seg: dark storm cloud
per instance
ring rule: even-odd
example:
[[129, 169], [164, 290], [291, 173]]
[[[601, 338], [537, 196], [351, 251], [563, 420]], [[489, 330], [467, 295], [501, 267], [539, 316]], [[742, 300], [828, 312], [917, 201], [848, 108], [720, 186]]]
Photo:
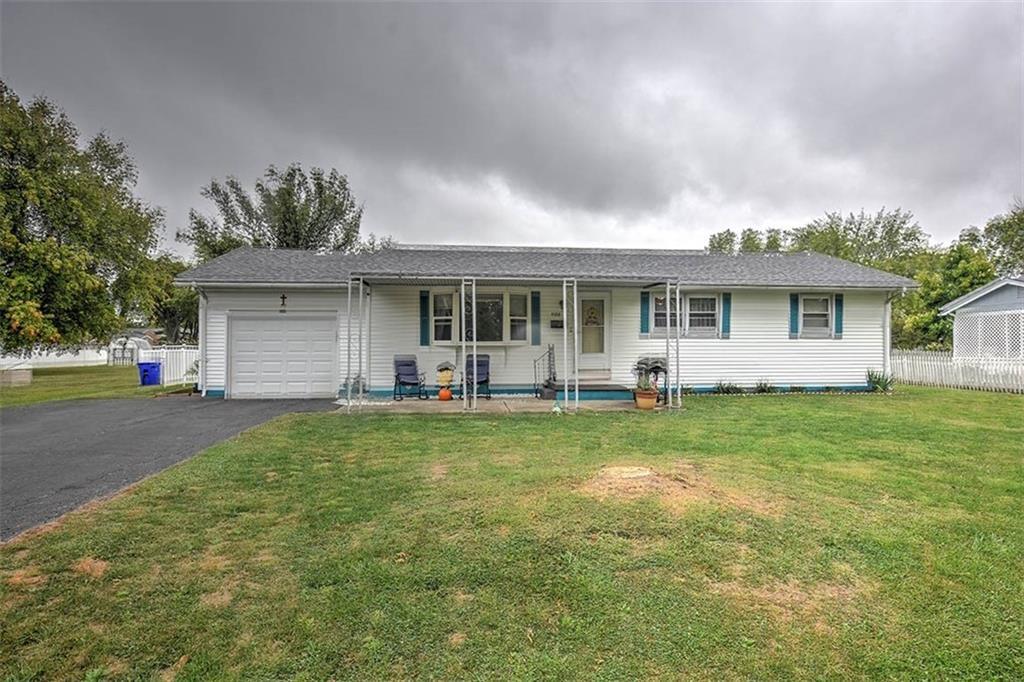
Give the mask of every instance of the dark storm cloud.
[[623, 239], [698, 247], [715, 228], [795, 224], [826, 211], [903, 205], [942, 240], [1004, 208], [1021, 187], [1021, 7], [1017, 4], [676, 5], [135, 4], [7, 4], [0, 9], [3, 77], [24, 97], [43, 92], [64, 106], [87, 133], [102, 128], [128, 140], [142, 171], [140, 192], [167, 209], [169, 228], [177, 228], [209, 178], [232, 173], [250, 181], [268, 164], [298, 160], [346, 171], [367, 207], [366, 227], [408, 240], [622, 244]]

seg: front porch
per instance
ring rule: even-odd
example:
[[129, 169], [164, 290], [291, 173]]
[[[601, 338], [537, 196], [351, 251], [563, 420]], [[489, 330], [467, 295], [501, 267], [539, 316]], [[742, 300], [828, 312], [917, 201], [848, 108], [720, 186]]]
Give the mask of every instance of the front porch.
[[[427, 400], [409, 398], [399, 401], [368, 398], [361, 403], [354, 398], [350, 410], [345, 399], [338, 400], [339, 411], [355, 413], [382, 414], [431, 414], [450, 415], [463, 414], [467, 412], [461, 400], [440, 401], [433, 397]], [[544, 400], [522, 395], [515, 396], [495, 394], [490, 400], [482, 399], [478, 401], [475, 413], [490, 414], [544, 413], [562, 412], [562, 401]], [[576, 412], [604, 412], [627, 411], [635, 409], [632, 399], [590, 399], [582, 401]], [[660, 404], [658, 410], [664, 409]]]

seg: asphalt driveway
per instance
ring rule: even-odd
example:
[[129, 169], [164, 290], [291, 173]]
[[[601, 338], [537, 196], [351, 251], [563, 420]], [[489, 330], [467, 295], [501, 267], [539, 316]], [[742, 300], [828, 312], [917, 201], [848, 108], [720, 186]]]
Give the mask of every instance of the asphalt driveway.
[[5, 540], [22, 531], [54, 519], [92, 499], [109, 494], [191, 456], [216, 443], [280, 415], [291, 412], [328, 410], [336, 407], [329, 401], [227, 401], [176, 396], [152, 399], [78, 400], [51, 402], [0, 410], [0, 539]]

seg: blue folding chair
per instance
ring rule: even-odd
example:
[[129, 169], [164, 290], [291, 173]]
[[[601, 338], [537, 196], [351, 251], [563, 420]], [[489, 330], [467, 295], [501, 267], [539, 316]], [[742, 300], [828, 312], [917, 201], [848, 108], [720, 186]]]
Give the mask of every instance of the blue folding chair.
[[[467, 393], [471, 391], [472, 387], [475, 383], [477, 387], [477, 394], [487, 399], [491, 399], [490, 380], [490, 356], [487, 354], [482, 354], [475, 356], [471, 355], [467, 357], [465, 372], [466, 386]], [[475, 368], [473, 360], [476, 356]]]
[[425, 384], [425, 375], [418, 371], [416, 355], [394, 355], [393, 360], [395, 379], [393, 393], [394, 400], [399, 401], [408, 395], [415, 395], [421, 400], [429, 399]]

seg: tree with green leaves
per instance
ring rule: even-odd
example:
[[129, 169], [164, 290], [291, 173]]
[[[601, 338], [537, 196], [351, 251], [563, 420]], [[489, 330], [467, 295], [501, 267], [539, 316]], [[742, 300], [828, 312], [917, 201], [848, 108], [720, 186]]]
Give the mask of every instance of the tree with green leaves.
[[956, 242], [942, 253], [930, 256], [918, 256], [916, 263], [918, 270], [915, 276], [921, 287], [896, 303], [893, 313], [893, 325], [894, 345], [903, 348], [947, 349], [952, 346], [953, 316], [939, 316], [939, 310], [941, 306], [991, 281], [996, 275], [996, 270], [985, 251], [965, 240]]
[[765, 230], [764, 250], [770, 252], [776, 252], [784, 250], [786, 246], [786, 237], [783, 230], [775, 228]]
[[732, 254], [736, 252], [737, 244], [737, 234], [732, 230], [727, 229], [711, 235], [708, 242], [707, 248], [708, 252]]
[[189, 264], [169, 254], [162, 254], [151, 260], [149, 272], [151, 297], [149, 304], [151, 324], [163, 329], [165, 342], [172, 345], [196, 342], [198, 337], [198, 294], [194, 289], [174, 285], [174, 277], [189, 268]]
[[874, 214], [868, 214], [862, 210], [858, 213], [850, 213], [844, 216], [838, 212], [830, 212], [806, 225], [788, 231], [789, 251], [813, 251], [902, 274], [908, 274], [905, 265], [912, 258], [928, 248], [928, 236], [909, 212], [900, 209], [888, 210], [884, 207]]
[[149, 299], [148, 262], [163, 215], [134, 196], [137, 173], [125, 145], [100, 134], [81, 147], [78, 131], [63, 111], [42, 97], [25, 104], [0, 81], [0, 262], [4, 271], [0, 284], [0, 345], [5, 353], [26, 353], [38, 349], [71, 348], [95, 341], [105, 342], [129, 320], [144, 316]]
[[1024, 276], [1024, 203], [1019, 198], [1011, 206], [1009, 212], [994, 217], [987, 222], [981, 236], [983, 246], [990, 256], [999, 274], [1003, 276], [1019, 275]]
[[739, 240], [739, 252], [744, 253], [759, 253], [765, 251], [765, 244], [760, 231], [748, 227], [741, 232]]
[[321, 251], [336, 250], [350, 252], [386, 245], [387, 240], [360, 240], [360, 227], [363, 209], [350, 189], [347, 177], [332, 168], [329, 172], [314, 167], [307, 174], [299, 164], [292, 164], [282, 171], [272, 165], [256, 183], [254, 195], [250, 194], [236, 177], [230, 176], [222, 182], [215, 180], [201, 190], [201, 196], [213, 202], [219, 217], [206, 216], [195, 210], [190, 211], [188, 228], [178, 233], [177, 238], [193, 246], [199, 261], [206, 261], [242, 245], [272, 248], [288, 248]]

